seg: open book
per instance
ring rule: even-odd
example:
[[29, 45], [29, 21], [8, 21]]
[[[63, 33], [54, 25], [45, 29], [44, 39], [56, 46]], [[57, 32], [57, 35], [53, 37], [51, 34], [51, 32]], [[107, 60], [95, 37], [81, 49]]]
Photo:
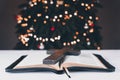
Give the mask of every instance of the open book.
[[102, 56], [95, 54], [81, 53], [81, 54], [76, 56], [74, 55], [68, 55], [66, 56], [57, 63], [53, 65], [43, 64], [43, 59], [47, 57], [48, 56], [50, 55], [48, 54], [36, 53], [34, 54], [24, 55], [22, 56], [17, 60], [9, 66], [6, 68], [6, 72], [48, 72], [52, 71], [50, 72], [56, 72], [54, 73], [60, 74], [64, 72], [63, 69], [63, 68], [67, 68], [70, 71], [100, 71], [111, 72], [115, 70], [115, 67], [110, 64], [104, 59], [103, 58]]

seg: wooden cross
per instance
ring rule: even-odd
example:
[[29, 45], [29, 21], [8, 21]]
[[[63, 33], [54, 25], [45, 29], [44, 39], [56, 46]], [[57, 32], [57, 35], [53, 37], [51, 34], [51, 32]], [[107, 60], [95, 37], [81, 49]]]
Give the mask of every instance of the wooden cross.
[[49, 54], [52, 54], [43, 60], [43, 64], [54, 64], [58, 62], [67, 55], [79, 55], [80, 53], [80, 51], [75, 51], [70, 49], [70, 48], [66, 48], [66, 47], [62, 49], [52, 50], [48, 51]]

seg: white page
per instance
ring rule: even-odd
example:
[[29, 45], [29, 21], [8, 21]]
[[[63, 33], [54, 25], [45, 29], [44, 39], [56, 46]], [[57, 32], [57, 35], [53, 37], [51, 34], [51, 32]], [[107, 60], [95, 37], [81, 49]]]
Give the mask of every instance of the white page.
[[[62, 63], [79, 63], [85, 65], [97, 66], [101, 66], [105, 68], [105, 66], [92, 54], [86, 53], [82, 53], [78, 56], [74, 56], [70, 55], [69, 57], [67, 54], [65, 61]], [[43, 64], [43, 59], [49, 56], [50, 55], [46, 54], [46, 51], [41, 51], [38, 53], [39, 52], [29, 53], [28, 56], [23, 59], [15, 68], [19, 68], [21, 66], [37, 65], [37, 66], [41, 64]], [[57, 66], [58, 68], [58, 64], [56, 64], [54, 65], [49, 65], [49, 67], [54, 67], [54, 68], [58, 69]], [[48, 67], [48, 65], [46, 66], [44, 65], [43, 67]], [[57, 67], [54, 66], [56, 65]]]
[[77, 56], [69, 55], [71, 56], [66, 56], [66, 58], [64, 62], [65, 63], [75, 63], [79, 64], [92, 66], [96, 66], [104, 68], [106, 68], [93, 54], [87, 53], [82, 53], [78, 56]]
[[43, 64], [43, 59], [44, 59], [49, 56], [51, 55], [47, 54], [47, 51], [41, 51], [38, 53], [39, 52], [30, 53], [26, 56], [28, 57], [26, 57], [18, 64], [14, 67], [14, 69], [17, 68], [27, 68], [38, 67], [42, 67], [46, 68], [44, 67], [48, 68], [52, 68], [57, 70], [61, 69], [58, 67], [58, 63], [54, 64], [56, 65], [51, 65]]
[[30, 53], [26, 56], [28, 57], [26, 57], [16, 66], [25, 66], [32, 65], [35, 64], [33, 65], [43, 64], [43, 59], [49, 56], [50, 55], [46, 54], [46, 51], [44, 51], [40, 52], [42, 51], [38, 52]]

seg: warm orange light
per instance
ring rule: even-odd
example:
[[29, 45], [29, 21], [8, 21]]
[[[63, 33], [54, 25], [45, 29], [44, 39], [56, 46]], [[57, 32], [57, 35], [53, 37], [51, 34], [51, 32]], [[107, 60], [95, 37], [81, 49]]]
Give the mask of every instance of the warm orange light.
[[84, 17], [83, 16], [79, 16], [80, 19], [84, 19]]
[[96, 17], [96, 20], [99, 20], [99, 17]]
[[68, 41], [67, 45], [70, 46], [70, 43]]
[[62, 25], [66, 25], [66, 23], [64, 22], [62, 22]]
[[100, 48], [98, 45], [97, 50], [101, 50], [101, 46]]
[[93, 33], [94, 31], [93, 27], [92, 29], [89, 30], [90, 33]]
[[30, 19], [31, 17], [29, 14], [28, 18]]
[[86, 4], [82, 3], [81, 2], [81, 6], [84, 6]]
[[26, 43], [25, 46], [28, 46], [28, 43]]
[[66, 7], [70, 7], [70, 5], [68, 4], [63, 5]]
[[40, 13], [38, 13], [37, 16], [40, 17], [43, 15]]
[[28, 33], [33, 32], [31, 30], [27, 30]]
[[79, 35], [79, 32], [76, 32], [76, 35]]
[[64, 0], [57, 0], [57, 5], [63, 5], [64, 4]]
[[66, 42], [64, 42], [63, 45], [66, 46]]
[[94, 7], [94, 4], [91, 4], [91, 7]]
[[22, 27], [25, 27], [29, 25], [26, 23], [21, 24]]
[[90, 39], [88, 38], [86, 38], [86, 41], [90, 41]]
[[38, 0], [39, 3], [41, 0]]
[[34, 22], [37, 22], [36, 18], [35, 20], [34, 18]]
[[72, 0], [75, 2], [77, 0]]
[[26, 18], [23, 19], [26, 21], [28, 21], [28, 19]]
[[42, 0], [42, 3], [47, 4], [49, 2], [46, 0]]
[[21, 15], [17, 15], [17, 19], [18, 21], [23, 20], [23, 17]]
[[78, 38], [76, 37], [78, 36], [74, 36], [74, 39]]
[[45, 9], [48, 9], [48, 6], [45, 6]]
[[90, 11], [91, 7], [90, 6], [87, 7]]
[[37, 2], [37, 0], [32, 0], [32, 2]]
[[83, 36], [87, 36], [87, 34], [85, 33], [83, 33]]
[[66, 20], [70, 19], [69, 15], [65, 15], [64, 19]]
[[47, 22], [45, 19], [43, 23], [46, 24]]
[[86, 7], [90, 5], [86, 4], [85, 4]]

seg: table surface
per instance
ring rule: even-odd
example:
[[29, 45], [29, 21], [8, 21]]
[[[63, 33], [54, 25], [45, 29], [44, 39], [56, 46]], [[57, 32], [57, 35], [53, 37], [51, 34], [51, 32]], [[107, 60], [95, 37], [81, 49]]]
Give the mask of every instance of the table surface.
[[70, 73], [71, 77], [72, 78], [68, 78], [65, 73], [60, 75], [50, 72], [43, 72], [45, 73], [40, 72], [34, 73], [36, 72], [32, 73], [34, 72], [28, 73], [11, 73], [5, 72], [5, 68], [15, 61], [17, 59], [22, 55], [26, 55], [32, 53], [30, 54], [38, 53], [42, 53], [47, 51], [37, 51], [31, 50], [27, 51], [21, 50], [22, 51], [14, 50], [1, 50], [0, 53], [0, 80], [34, 80], [32, 79], [38, 80], [42, 79], [47, 80], [97, 80], [95, 79], [100, 80], [119, 80], [120, 78], [120, 61], [119, 63], [120, 59], [120, 50], [99, 50], [101, 51], [93, 50], [83, 50], [80, 52], [85, 53], [94, 53], [102, 55], [106, 60], [116, 67], [116, 68], [115, 72], [72, 72]]

